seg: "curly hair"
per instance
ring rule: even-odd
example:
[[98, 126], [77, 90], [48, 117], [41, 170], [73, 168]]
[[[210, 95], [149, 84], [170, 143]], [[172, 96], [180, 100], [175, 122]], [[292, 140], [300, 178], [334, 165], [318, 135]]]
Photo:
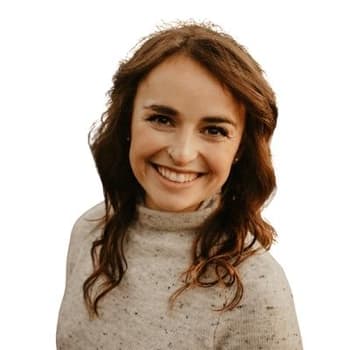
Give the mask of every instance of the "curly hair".
[[[270, 141], [276, 125], [278, 112], [274, 93], [264, 76], [264, 72], [243, 46], [236, 42], [233, 38], [211, 23], [179, 23], [160, 30], [141, 40], [131, 57], [121, 62], [113, 78], [113, 85], [109, 92], [109, 103], [98, 124], [94, 124], [89, 133], [89, 143], [103, 187], [105, 206], [105, 217], [101, 218], [102, 236], [93, 242], [91, 249], [93, 268], [91, 275], [85, 280], [83, 287], [85, 303], [91, 317], [98, 316], [98, 304], [103, 297], [120, 283], [127, 269], [127, 263], [123, 250], [126, 233], [129, 226], [137, 217], [137, 201], [144, 193], [133, 174], [129, 161], [129, 146], [128, 137], [130, 133], [133, 102], [140, 82], [158, 65], [170, 56], [177, 54], [186, 55], [200, 64], [215, 76], [245, 107], [246, 125], [238, 153], [239, 161], [232, 165], [229, 176], [222, 189], [221, 202], [217, 210], [200, 226], [192, 247], [191, 264], [184, 273], [184, 285], [168, 298], [171, 305], [182, 292], [193, 287], [209, 287], [219, 284], [234, 290], [231, 300], [218, 309], [224, 311], [233, 309], [241, 300], [243, 293], [243, 285], [238, 273], [237, 266], [250, 256], [257, 252], [259, 246], [269, 250], [276, 234], [272, 226], [264, 220], [261, 214], [264, 205], [274, 192], [276, 185], [275, 176], [270, 153]], [[209, 280], [204, 277], [209, 269], [214, 272], [214, 280]]]

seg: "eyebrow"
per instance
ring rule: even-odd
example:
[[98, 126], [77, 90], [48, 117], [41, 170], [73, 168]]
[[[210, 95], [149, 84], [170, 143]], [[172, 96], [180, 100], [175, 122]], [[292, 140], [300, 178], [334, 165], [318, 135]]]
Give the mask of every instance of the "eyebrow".
[[[179, 116], [180, 113], [175, 109], [171, 107], [164, 105], [154, 104], [150, 104], [152, 105], [146, 105], [145, 104], [144, 109], [150, 109], [157, 113], [166, 115], [171, 116], [175, 116], [173, 117]], [[201, 119], [201, 120], [205, 122], [212, 123], [226, 123], [230, 124], [235, 127], [237, 127], [237, 126], [236, 122], [229, 118], [224, 116], [206, 116]]]

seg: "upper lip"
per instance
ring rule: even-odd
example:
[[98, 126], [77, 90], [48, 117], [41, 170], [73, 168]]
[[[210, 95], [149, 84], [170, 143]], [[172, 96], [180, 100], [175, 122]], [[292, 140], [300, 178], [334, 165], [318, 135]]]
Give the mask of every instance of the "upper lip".
[[191, 169], [181, 169], [174, 167], [172, 167], [165, 165], [155, 163], [151, 163], [153, 166], [158, 167], [162, 167], [170, 170], [171, 171], [179, 173], [188, 174], [192, 173], [193, 174], [204, 174], [204, 172], [203, 171], [199, 171]]

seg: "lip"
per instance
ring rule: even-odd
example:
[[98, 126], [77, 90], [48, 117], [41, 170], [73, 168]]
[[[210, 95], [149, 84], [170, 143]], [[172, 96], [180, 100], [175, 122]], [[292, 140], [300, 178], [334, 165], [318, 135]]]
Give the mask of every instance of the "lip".
[[159, 164], [151, 162], [149, 163], [155, 168], [160, 167], [165, 168], [173, 172], [175, 172], [181, 174], [196, 174], [200, 176], [204, 175], [205, 173], [205, 172], [193, 170], [194, 169], [185, 170], [187, 169], [180, 169], [175, 167], [171, 167], [166, 165]]
[[[162, 183], [169, 187], [169, 186], [177, 188], [184, 188], [192, 186], [192, 185], [200, 179], [205, 173], [202, 172], [186, 171], [181, 170], [181, 171], [178, 170], [173, 168], [153, 163], [150, 163], [151, 168], [153, 169]], [[158, 171], [157, 167], [162, 167], [170, 170], [171, 171], [181, 174], [194, 174], [198, 175], [197, 177], [190, 181], [183, 182], [179, 182], [173, 181], [165, 177]]]

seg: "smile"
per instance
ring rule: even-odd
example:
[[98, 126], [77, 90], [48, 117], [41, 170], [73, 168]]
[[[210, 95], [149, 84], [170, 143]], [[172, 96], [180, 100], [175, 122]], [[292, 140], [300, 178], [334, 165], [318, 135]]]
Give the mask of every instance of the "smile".
[[191, 172], [189, 173], [183, 172], [177, 172], [168, 168], [153, 164], [152, 163], [153, 166], [160, 175], [166, 179], [177, 183], [186, 183], [194, 181], [196, 179], [202, 175], [201, 173], [195, 173]]

